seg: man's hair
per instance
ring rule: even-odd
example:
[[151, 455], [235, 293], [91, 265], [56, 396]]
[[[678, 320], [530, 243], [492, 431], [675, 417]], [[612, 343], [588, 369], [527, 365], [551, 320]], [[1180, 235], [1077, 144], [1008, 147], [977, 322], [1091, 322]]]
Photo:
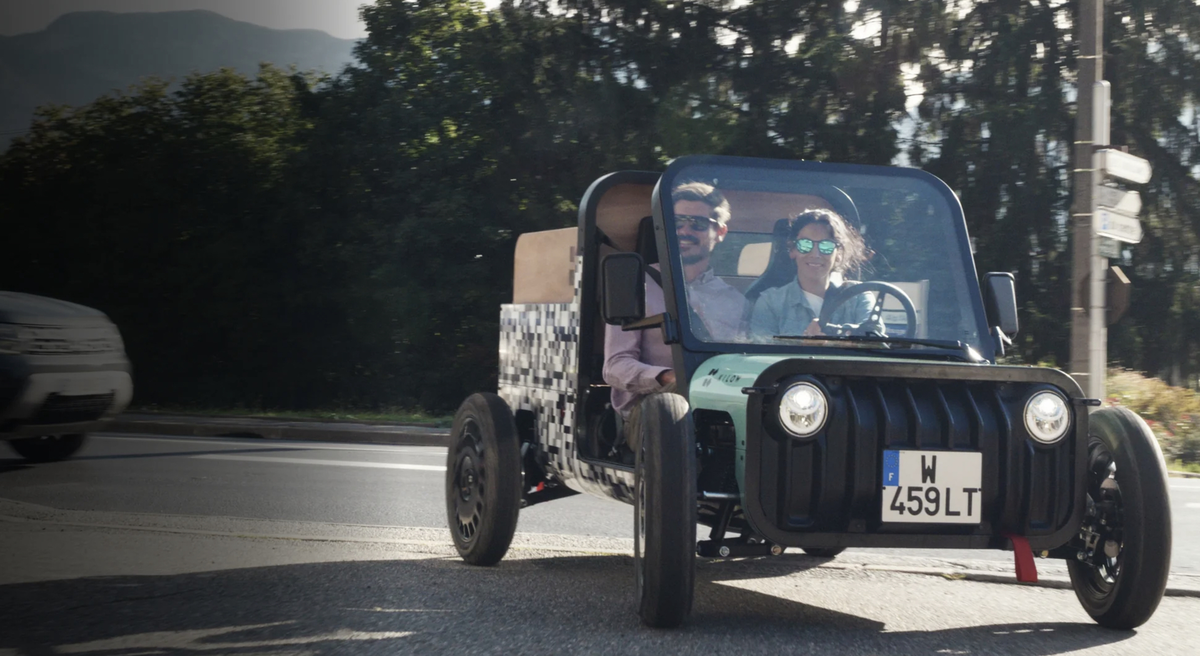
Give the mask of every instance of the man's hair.
[[788, 233], [788, 243], [791, 248], [800, 231], [807, 225], [816, 223], [827, 226], [841, 247], [841, 254], [834, 267], [835, 271], [844, 272], [852, 270], [858, 271], [870, 257], [871, 253], [859, 232], [838, 213], [828, 209], [810, 209], [800, 213], [790, 221]]
[[725, 225], [730, 218], [730, 206], [728, 201], [721, 192], [711, 185], [703, 182], [688, 182], [675, 187], [672, 193], [672, 203], [683, 201], [695, 201], [702, 202], [710, 206], [712, 210], [709, 218], [716, 220], [721, 225]]

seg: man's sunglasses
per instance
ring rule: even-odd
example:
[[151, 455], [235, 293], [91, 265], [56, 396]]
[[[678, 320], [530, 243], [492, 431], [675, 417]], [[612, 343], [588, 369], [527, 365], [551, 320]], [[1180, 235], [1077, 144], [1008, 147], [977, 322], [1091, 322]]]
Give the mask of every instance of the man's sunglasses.
[[715, 224], [719, 224], [716, 220], [709, 217], [694, 215], [675, 215], [676, 225], [681, 227], [685, 225], [694, 231], [706, 231]]
[[795, 242], [796, 249], [802, 254], [806, 254], [811, 252], [815, 245], [820, 253], [826, 255], [832, 255], [840, 245], [838, 242], [828, 239], [821, 240], [817, 242], [807, 238], [797, 238]]

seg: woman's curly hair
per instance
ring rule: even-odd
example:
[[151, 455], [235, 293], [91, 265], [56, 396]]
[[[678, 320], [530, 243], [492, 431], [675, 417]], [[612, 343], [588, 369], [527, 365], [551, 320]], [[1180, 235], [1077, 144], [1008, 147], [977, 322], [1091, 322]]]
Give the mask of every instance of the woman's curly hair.
[[790, 248], [804, 226], [815, 223], [828, 226], [840, 246], [839, 253], [834, 265], [834, 271], [858, 273], [870, 257], [871, 252], [867, 247], [864, 240], [857, 230], [839, 214], [830, 209], [807, 209], [789, 221], [788, 242]]

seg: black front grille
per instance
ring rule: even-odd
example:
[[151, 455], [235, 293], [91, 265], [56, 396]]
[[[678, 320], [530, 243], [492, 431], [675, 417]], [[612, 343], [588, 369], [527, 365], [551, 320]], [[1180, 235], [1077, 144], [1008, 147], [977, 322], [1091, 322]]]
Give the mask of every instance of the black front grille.
[[34, 425], [62, 424], [94, 421], [102, 417], [106, 410], [111, 407], [114, 397], [112, 393], [107, 394], [75, 396], [50, 395], [34, 417], [28, 423]]
[[[763, 429], [757, 459], [758, 497], [764, 516], [782, 531], [810, 533], [911, 534], [929, 533], [991, 536], [1012, 533], [1029, 536], [1048, 535], [1062, 529], [1073, 517], [1077, 437], [1074, 430], [1054, 446], [1035, 445], [1027, 436], [1022, 417], [1025, 403], [1034, 390], [1048, 388], [1045, 383], [927, 378], [911, 379], [810, 374], [804, 377], [826, 388], [831, 405], [826, 426], [813, 438], [797, 439], [784, 431], [776, 420], [778, 398], [765, 399], [757, 422]], [[980, 525], [885, 524], [881, 521], [882, 453], [888, 449], [915, 449], [937, 451], [977, 451], [982, 453], [983, 521]]]

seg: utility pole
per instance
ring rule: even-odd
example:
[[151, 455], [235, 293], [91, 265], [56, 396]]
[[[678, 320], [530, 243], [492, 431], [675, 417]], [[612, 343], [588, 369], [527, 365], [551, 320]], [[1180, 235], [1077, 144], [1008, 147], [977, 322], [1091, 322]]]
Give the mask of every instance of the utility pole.
[[1097, 146], [1107, 145], [1107, 134], [1098, 133], [1106, 126], [1096, 120], [1100, 109], [1107, 118], [1108, 107], [1096, 107], [1094, 88], [1103, 78], [1102, 34], [1103, 30], [1103, 0], [1081, 0], [1077, 30], [1080, 48], [1077, 89], [1077, 106], [1074, 151], [1073, 191], [1074, 195], [1071, 218], [1073, 240], [1070, 357], [1069, 373], [1076, 379], [1089, 397], [1104, 399], [1107, 355], [1107, 332], [1105, 310], [1105, 277], [1108, 260], [1099, 254], [1100, 237], [1094, 230], [1095, 190], [1102, 180], [1102, 174], [1094, 164], [1094, 153]]

